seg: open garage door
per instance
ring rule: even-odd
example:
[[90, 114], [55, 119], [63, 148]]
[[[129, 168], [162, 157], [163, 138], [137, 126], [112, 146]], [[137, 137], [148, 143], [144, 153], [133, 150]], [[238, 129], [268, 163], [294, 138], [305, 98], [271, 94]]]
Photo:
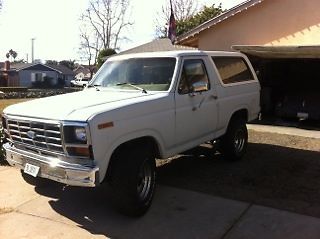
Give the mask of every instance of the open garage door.
[[233, 46], [232, 48], [247, 55], [256, 71], [261, 85], [261, 99], [262, 117], [272, 117], [297, 119], [304, 120], [308, 119], [320, 121], [320, 46]]

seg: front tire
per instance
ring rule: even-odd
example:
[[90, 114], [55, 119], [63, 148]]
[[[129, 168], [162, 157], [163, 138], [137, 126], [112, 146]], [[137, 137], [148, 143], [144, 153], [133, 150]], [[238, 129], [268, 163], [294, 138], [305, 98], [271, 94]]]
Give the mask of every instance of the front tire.
[[228, 127], [226, 134], [222, 137], [221, 142], [221, 149], [222, 153], [227, 160], [235, 161], [241, 159], [245, 153], [247, 149], [248, 139], [248, 134], [245, 120], [238, 118], [234, 118], [236, 119], [232, 119]]
[[138, 216], [142, 216], [147, 211], [151, 204], [154, 195], [155, 189], [156, 172], [155, 159], [152, 152], [149, 152], [147, 148], [143, 150], [135, 147], [123, 148], [114, 155], [112, 166], [110, 184], [112, 192], [112, 199], [113, 203], [118, 210], [125, 215], [137, 217]]

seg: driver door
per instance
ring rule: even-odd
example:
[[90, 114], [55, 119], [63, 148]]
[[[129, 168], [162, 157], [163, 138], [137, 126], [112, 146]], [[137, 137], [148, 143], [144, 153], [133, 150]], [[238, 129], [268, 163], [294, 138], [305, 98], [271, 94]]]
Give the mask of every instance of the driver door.
[[207, 58], [200, 57], [198, 58], [185, 58], [182, 63], [182, 68], [176, 94], [176, 131], [175, 135], [177, 144], [184, 144], [189, 143], [189, 141], [200, 140], [213, 135], [216, 129], [217, 123], [217, 102], [213, 85], [210, 81], [206, 65], [210, 63]]

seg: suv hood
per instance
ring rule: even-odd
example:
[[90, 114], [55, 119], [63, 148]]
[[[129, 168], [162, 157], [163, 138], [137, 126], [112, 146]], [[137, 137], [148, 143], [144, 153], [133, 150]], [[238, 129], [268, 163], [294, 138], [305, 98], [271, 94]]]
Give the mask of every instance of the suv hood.
[[71, 120], [73, 119], [72, 115], [76, 115], [76, 119], [79, 121], [86, 121], [94, 112], [94, 107], [97, 107], [97, 112], [102, 106], [104, 111], [141, 101], [143, 97], [149, 97], [155, 94], [146, 94], [139, 91], [106, 91], [104, 90], [98, 91], [94, 89], [87, 89], [80, 92], [66, 94], [38, 99], [17, 104], [7, 107], [4, 111], [4, 113], [9, 115], [55, 120]]

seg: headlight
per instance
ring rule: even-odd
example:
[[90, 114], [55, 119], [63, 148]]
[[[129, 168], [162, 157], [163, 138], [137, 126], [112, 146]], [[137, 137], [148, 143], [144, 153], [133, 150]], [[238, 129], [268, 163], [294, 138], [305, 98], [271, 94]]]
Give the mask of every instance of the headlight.
[[86, 142], [87, 140], [86, 129], [83, 127], [75, 127], [74, 130], [74, 132], [76, 140], [83, 142]]
[[63, 129], [64, 133], [64, 139], [65, 143], [72, 144], [87, 144], [88, 138], [87, 131], [85, 126], [65, 125]]
[[89, 132], [89, 127], [87, 123], [73, 122], [64, 122], [63, 125], [63, 139], [65, 144], [65, 148], [67, 155], [74, 157], [78, 157], [90, 159], [94, 160], [93, 155], [93, 154]]

